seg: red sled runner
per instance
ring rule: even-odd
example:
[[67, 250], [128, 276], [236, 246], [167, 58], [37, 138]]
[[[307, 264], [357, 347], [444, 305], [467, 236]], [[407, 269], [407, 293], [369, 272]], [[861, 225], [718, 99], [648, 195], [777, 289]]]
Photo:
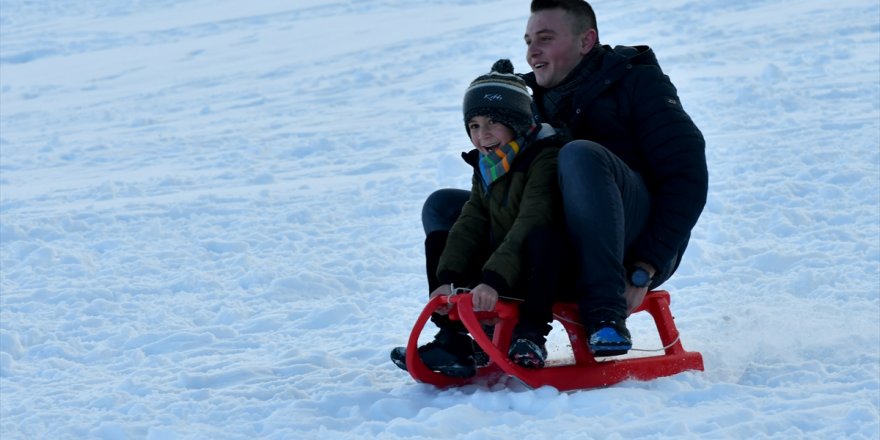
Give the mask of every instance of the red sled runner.
[[[668, 291], [650, 291], [636, 312], [647, 311], [652, 316], [664, 347], [664, 354], [645, 357], [603, 360], [597, 361], [588, 348], [586, 331], [579, 322], [577, 306], [571, 303], [557, 303], [554, 307], [554, 317], [561, 323], [569, 338], [574, 356], [574, 364], [560, 365], [548, 365], [541, 369], [526, 369], [511, 362], [507, 355], [513, 330], [518, 318], [518, 308], [515, 302], [499, 300], [493, 312], [474, 312], [470, 293], [449, 296], [439, 296], [429, 301], [415, 323], [406, 348], [406, 369], [416, 381], [442, 387], [459, 386], [475, 382], [482, 378], [504, 375], [513, 376], [532, 388], [548, 385], [562, 391], [606, 387], [628, 379], [647, 380], [673, 375], [689, 370], [704, 370], [701, 353], [685, 351], [679, 339], [679, 334], [669, 308], [670, 298]], [[488, 365], [478, 369], [476, 376], [464, 379], [450, 377], [431, 370], [422, 361], [418, 353], [418, 339], [427, 321], [436, 309], [447, 304], [451, 306], [450, 317], [463, 323], [479, 346], [486, 352], [490, 360]], [[492, 320], [496, 321], [493, 340], [489, 339], [480, 324], [480, 320]]]

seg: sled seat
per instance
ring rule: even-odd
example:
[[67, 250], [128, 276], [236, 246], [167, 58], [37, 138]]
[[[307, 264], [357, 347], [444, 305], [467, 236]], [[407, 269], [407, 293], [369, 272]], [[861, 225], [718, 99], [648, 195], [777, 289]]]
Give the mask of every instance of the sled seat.
[[[511, 362], [507, 356], [513, 330], [518, 318], [518, 302], [498, 300], [494, 312], [474, 312], [471, 293], [436, 297], [429, 301], [416, 321], [408, 341], [406, 356], [407, 369], [416, 381], [443, 387], [459, 386], [493, 377], [508, 375], [516, 378], [533, 388], [549, 385], [561, 391], [606, 387], [628, 379], [647, 380], [673, 375], [690, 370], [704, 370], [701, 353], [686, 351], [683, 347], [669, 307], [670, 297], [668, 291], [649, 291], [640, 307], [634, 313], [646, 311], [653, 317], [664, 349], [662, 354], [633, 358], [623, 358], [613, 357], [596, 360], [587, 346], [588, 335], [579, 320], [578, 306], [573, 303], [557, 303], [554, 307], [554, 318], [561, 323], [569, 338], [574, 358], [574, 364], [558, 365], [547, 365], [541, 369], [526, 369]], [[418, 355], [418, 338], [434, 310], [448, 304], [452, 307], [449, 313], [450, 319], [462, 321], [476, 342], [488, 354], [490, 361], [488, 365], [477, 370], [477, 375], [468, 379], [453, 378], [428, 369]], [[496, 321], [493, 340], [489, 339], [480, 324], [480, 320], [492, 320]]]

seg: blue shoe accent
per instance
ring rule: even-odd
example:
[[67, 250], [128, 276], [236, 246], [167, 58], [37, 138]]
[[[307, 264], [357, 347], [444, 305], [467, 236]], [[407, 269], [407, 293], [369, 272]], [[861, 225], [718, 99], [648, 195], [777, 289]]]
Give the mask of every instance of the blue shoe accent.
[[628, 331], [622, 323], [604, 321], [599, 323], [595, 326], [596, 330], [590, 335], [589, 342], [589, 346], [595, 357], [612, 356], [626, 354], [632, 347], [632, 343]]

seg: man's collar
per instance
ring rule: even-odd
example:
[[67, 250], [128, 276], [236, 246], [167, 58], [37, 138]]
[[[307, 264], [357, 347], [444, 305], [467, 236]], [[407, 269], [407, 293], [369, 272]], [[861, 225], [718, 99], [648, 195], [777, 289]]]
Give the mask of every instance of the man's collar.
[[540, 92], [551, 90], [562, 92], [575, 87], [580, 83], [582, 79], [601, 68], [601, 55], [606, 51], [605, 47], [597, 43], [581, 60], [563, 80], [560, 84], [548, 89], [541, 87], [537, 82], [534, 72], [530, 72], [522, 76], [528, 85], [533, 91]]

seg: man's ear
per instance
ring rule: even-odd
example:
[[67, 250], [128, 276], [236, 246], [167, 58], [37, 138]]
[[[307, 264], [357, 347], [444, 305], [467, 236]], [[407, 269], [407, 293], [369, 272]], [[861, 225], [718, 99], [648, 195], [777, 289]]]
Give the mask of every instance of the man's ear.
[[581, 56], [586, 55], [594, 46], [598, 40], [598, 32], [594, 29], [590, 29], [581, 35], [581, 43], [580, 52]]

